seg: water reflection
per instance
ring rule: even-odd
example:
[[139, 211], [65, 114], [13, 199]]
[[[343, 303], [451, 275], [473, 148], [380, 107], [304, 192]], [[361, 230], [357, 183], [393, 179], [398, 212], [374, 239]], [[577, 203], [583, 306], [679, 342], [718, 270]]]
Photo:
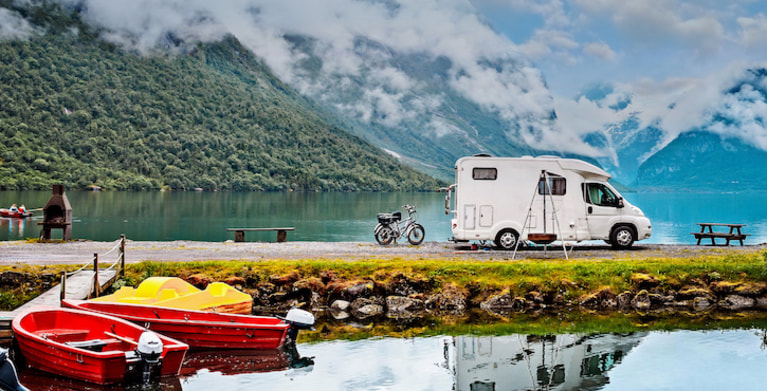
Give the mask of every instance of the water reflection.
[[625, 335], [605, 334], [583, 336], [570, 334], [543, 336], [525, 335], [491, 336], [459, 336], [446, 341], [446, 356], [448, 363], [455, 375], [456, 389], [460, 391], [531, 390], [559, 391], [576, 390], [597, 390], [609, 383], [608, 372], [621, 362], [624, 357], [646, 337], [648, 333], [634, 333]]
[[292, 368], [311, 368], [314, 364], [314, 357], [301, 357], [294, 345], [283, 349], [253, 350], [216, 350], [190, 351], [186, 354], [180, 374], [182, 378], [193, 376], [200, 372], [215, 372], [225, 375], [233, 375], [249, 373], [280, 371]]

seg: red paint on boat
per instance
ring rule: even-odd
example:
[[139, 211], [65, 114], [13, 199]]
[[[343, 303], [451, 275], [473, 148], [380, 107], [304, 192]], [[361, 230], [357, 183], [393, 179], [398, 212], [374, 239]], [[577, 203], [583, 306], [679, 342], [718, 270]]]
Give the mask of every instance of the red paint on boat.
[[[126, 374], [141, 370], [141, 362], [136, 353], [134, 344], [145, 330], [133, 323], [114, 317], [96, 313], [65, 308], [35, 307], [16, 316], [12, 322], [12, 328], [21, 353], [29, 366], [53, 374], [99, 384], [113, 384], [126, 380]], [[186, 352], [189, 346], [166, 336], [158, 335], [163, 344], [161, 376], [169, 376], [178, 375]], [[79, 344], [91, 344], [91, 349], [75, 346]]]
[[149, 324], [149, 329], [188, 344], [191, 348], [202, 349], [277, 349], [285, 343], [290, 325], [275, 317], [231, 314], [177, 309], [147, 305], [67, 299], [62, 300], [62, 306], [115, 316], [142, 325]]
[[33, 216], [32, 212], [28, 212], [22, 213], [18, 211], [12, 211], [9, 209], [0, 209], [0, 217], [9, 218], [24, 218]]

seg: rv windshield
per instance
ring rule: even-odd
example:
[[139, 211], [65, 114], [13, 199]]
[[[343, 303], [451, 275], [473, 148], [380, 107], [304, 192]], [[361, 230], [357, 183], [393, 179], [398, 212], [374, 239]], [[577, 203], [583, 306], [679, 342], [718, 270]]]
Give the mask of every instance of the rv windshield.
[[602, 183], [585, 183], [586, 191], [583, 193], [587, 203], [602, 206], [618, 206], [618, 197], [612, 190]]

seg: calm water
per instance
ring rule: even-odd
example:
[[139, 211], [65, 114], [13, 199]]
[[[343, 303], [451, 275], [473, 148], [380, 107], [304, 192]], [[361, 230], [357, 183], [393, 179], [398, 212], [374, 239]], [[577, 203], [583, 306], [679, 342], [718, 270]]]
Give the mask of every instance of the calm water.
[[[295, 193], [167, 192], [87, 192], [69, 191], [67, 195], [73, 208], [73, 238], [107, 241], [116, 240], [122, 232], [131, 240], [178, 240], [223, 241], [235, 238], [233, 232], [224, 231], [228, 227], [262, 227], [295, 226], [297, 231], [288, 233], [288, 240], [315, 241], [374, 241], [372, 231], [377, 213], [398, 210], [407, 203], [417, 206], [419, 221], [426, 227], [426, 241], [444, 241], [451, 237], [449, 216], [444, 214], [444, 193]], [[744, 233], [751, 234], [746, 243], [767, 243], [767, 192], [721, 194], [707, 193], [631, 193], [623, 195], [631, 202], [641, 208], [653, 223], [653, 236], [647, 243], [686, 244], [696, 243], [691, 232], [700, 230], [694, 223], [704, 222], [745, 223]], [[15, 240], [38, 237], [41, 211], [29, 219], [0, 219], [0, 240]], [[7, 207], [13, 203], [24, 204], [30, 209], [43, 207], [51, 195], [49, 191], [0, 191], [0, 206]], [[248, 232], [245, 240], [275, 241], [276, 232], [258, 233]], [[61, 230], [53, 230], [54, 238], [61, 238]]]
[[[357, 341], [337, 341], [298, 345], [299, 354], [312, 358], [314, 364], [298, 368], [257, 365], [264, 362], [278, 362], [265, 357], [261, 359], [230, 357], [233, 368], [183, 368], [192, 374], [165, 380], [152, 390], [244, 391], [249, 390], [378, 390], [491, 391], [555, 390], [562, 391], [587, 390], [691, 390], [762, 390], [764, 385], [763, 373], [767, 362], [765, 347], [765, 329], [745, 329], [721, 331], [642, 332], [629, 334], [557, 335], [544, 337], [527, 335], [437, 337], [403, 339], [385, 338]], [[22, 381], [33, 390], [104, 390], [81, 382], [59, 380], [27, 369], [22, 374]], [[129, 390], [142, 390], [134, 386]]]

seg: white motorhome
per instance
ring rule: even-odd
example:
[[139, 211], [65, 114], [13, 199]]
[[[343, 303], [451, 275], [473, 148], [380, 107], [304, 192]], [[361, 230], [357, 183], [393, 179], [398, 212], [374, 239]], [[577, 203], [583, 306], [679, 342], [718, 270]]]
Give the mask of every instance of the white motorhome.
[[518, 240], [547, 244], [554, 241], [577, 242], [588, 240], [604, 240], [616, 248], [629, 248], [637, 240], [648, 239], [651, 235], [651, 223], [640, 209], [630, 204], [607, 182], [611, 175], [586, 161], [548, 156], [511, 158], [476, 155], [459, 159], [455, 167], [455, 184], [449, 187], [445, 202], [446, 212], [454, 214], [451, 224], [454, 241], [493, 241], [501, 249], [514, 249]]

